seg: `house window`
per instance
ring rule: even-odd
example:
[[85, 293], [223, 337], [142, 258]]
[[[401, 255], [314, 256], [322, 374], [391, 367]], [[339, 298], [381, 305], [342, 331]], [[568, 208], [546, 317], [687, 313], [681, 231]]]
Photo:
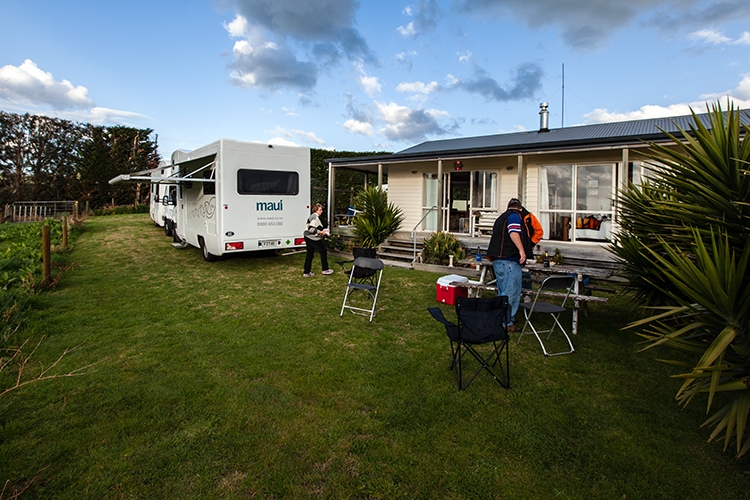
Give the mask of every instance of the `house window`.
[[648, 165], [642, 162], [628, 162], [627, 176], [628, 182], [633, 184], [636, 186], [641, 186], [647, 178], [653, 177], [654, 173], [653, 170], [648, 167]]
[[545, 232], [545, 239], [560, 241], [608, 241], [611, 237], [611, 226], [613, 218], [613, 203], [615, 184], [615, 164], [586, 165], [571, 164], [569, 165], [546, 165], [540, 167], [540, 220]]
[[472, 174], [472, 185], [471, 204], [473, 209], [497, 209], [498, 187], [498, 173], [495, 171], [474, 171]]

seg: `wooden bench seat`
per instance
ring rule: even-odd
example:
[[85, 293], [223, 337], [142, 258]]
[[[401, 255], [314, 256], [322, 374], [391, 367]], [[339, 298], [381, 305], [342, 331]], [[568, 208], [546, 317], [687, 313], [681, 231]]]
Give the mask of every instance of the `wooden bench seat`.
[[484, 232], [491, 234], [496, 220], [501, 214], [496, 211], [483, 211], [481, 210], [476, 212], [477, 218], [474, 227], [475, 231], [481, 234], [486, 233]]

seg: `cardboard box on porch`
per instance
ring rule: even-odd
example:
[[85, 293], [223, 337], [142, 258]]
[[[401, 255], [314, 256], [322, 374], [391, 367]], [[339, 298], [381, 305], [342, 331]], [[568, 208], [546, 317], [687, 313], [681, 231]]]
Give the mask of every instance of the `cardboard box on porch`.
[[455, 305], [456, 300], [459, 296], [464, 297], [468, 297], [468, 289], [464, 287], [450, 285], [454, 282], [461, 282], [468, 283], [468, 278], [464, 276], [454, 274], [438, 277], [436, 288], [436, 298], [437, 302], [444, 303], [450, 305]]

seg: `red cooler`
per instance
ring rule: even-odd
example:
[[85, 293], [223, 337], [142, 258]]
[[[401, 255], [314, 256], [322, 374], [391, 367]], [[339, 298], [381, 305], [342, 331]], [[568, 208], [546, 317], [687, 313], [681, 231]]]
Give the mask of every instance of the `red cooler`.
[[436, 298], [437, 302], [443, 303], [455, 306], [456, 300], [459, 296], [464, 297], [468, 297], [468, 289], [464, 287], [450, 285], [454, 282], [461, 282], [468, 283], [468, 277], [453, 274], [440, 277], [437, 281], [436, 290]]

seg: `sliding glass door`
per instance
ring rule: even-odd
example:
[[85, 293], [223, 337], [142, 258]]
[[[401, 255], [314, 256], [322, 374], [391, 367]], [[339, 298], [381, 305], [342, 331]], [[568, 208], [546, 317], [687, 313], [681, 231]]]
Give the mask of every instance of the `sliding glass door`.
[[598, 164], [588, 165], [570, 164], [568, 165], [546, 165], [540, 167], [540, 221], [544, 228], [546, 239], [560, 241], [609, 241], [611, 237], [616, 174], [616, 164]]

